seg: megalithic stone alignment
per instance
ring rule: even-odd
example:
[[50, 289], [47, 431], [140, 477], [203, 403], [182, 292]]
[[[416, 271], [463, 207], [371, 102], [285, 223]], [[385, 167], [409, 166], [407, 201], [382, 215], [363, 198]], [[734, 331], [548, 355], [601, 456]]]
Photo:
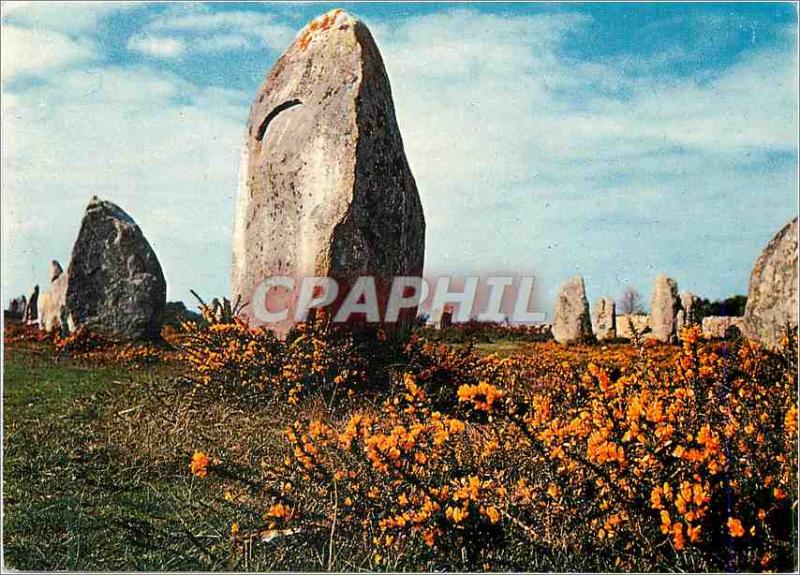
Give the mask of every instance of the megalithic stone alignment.
[[586, 295], [583, 277], [579, 275], [563, 283], [555, 303], [554, 320], [552, 331], [555, 341], [564, 344], [568, 344], [593, 341], [593, 335], [589, 305]]
[[[396, 276], [422, 276], [424, 253], [425, 220], [415, 181], [409, 167], [395, 116], [389, 80], [378, 48], [366, 26], [342, 10], [334, 10], [308, 23], [273, 67], [252, 102], [241, 158], [240, 179], [233, 243], [232, 298], [245, 304], [242, 313], [254, 326], [260, 323], [254, 315], [253, 295], [259, 283], [269, 276], [309, 277], [329, 276], [347, 285], [362, 274], [391, 279]], [[293, 323], [291, 316], [284, 323], [270, 325], [283, 335]]]
[[613, 298], [601, 298], [596, 301], [593, 316], [593, 329], [595, 337], [599, 341], [611, 340], [617, 338], [616, 329], [616, 305]]
[[653, 287], [650, 308], [650, 326], [652, 338], [665, 343], [675, 342], [677, 338], [678, 320], [677, 316], [681, 308], [677, 283], [672, 279], [663, 274], [659, 274], [656, 278]]
[[[63, 269], [58, 261], [52, 260], [50, 268], [51, 283], [49, 287], [41, 292], [38, 303], [39, 307], [38, 320], [40, 328], [49, 333], [56, 329], [62, 329], [62, 320], [66, 303], [66, 295], [69, 278], [67, 273], [63, 271]], [[68, 326], [64, 325], [64, 331], [68, 329]]]
[[679, 299], [681, 308], [676, 316], [676, 334], [679, 335], [682, 328], [697, 324], [699, 323], [697, 315], [697, 311], [700, 301], [700, 297], [688, 291], [680, 292]]

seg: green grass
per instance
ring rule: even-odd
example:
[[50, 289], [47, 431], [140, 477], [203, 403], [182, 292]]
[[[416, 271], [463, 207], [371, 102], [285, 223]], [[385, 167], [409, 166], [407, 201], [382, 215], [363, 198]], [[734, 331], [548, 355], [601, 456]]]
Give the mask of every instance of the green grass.
[[312, 533], [294, 541], [252, 542], [246, 546], [231, 541], [230, 526], [236, 521], [254, 524], [262, 522], [263, 509], [246, 510], [224, 501], [221, 480], [193, 478], [188, 467], [193, 450], [215, 447], [234, 462], [227, 468], [245, 478], [251, 458], [283, 459], [275, 451], [284, 445], [285, 414], [266, 405], [243, 411], [234, 401], [208, 400], [198, 407], [188, 401], [190, 387], [173, 365], [132, 368], [83, 364], [68, 360], [54, 361], [52, 351], [39, 346], [6, 346], [4, 377], [4, 567], [25, 570], [143, 570], [147, 571], [276, 570], [320, 570], [326, 563], [318, 550], [327, 549], [328, 541]]
[[506, 357], [522, 352], [531, 345], [521, 341], [512, 341], [500, 340], [489, 343], [477, 343], [474, 347], [475, 352], [482, 356], [496, 354], [500, 357]]
[[[271, 571], [467, 569], [476, 567], [463, 552], [458, 555], [396, 554], [396, 563], [372, 564], [372, 533], [366, 533], [360, 523], [339, 522], [336, 531], [306, 523], [303, 532], [262, 543], [257, 535], [276, 485], [292, 480], [293, 496], [310, 518], [325, 516], [338, 496], [320, 497], [307, 480], [289, 475], [281, 463], [291, 451], [283, 430], [301, 414], [346, 422], [349, 409], [374, 409], [373, 399], [363, 396], [335, 407], [331, 397], [306, 397], [295, 407], [276, 397], [215, 393], [213, 388], [193, 394], [194, 386], [182, 376], [179, 363], [134, 368], [56, 359], [51, 344], [23, 342], [6, 346], [4, 406], [4, 527], [5, 567], [24, 570]], [[511, 528], [497, 567], [514, 571], [594, 571], [611, 569], [613, 557], [589, 552], [572, 554], [536, 546]], [[541, 352], [534, 343], [500, 340], [474, 346], [480, 355]], [[562, 349], [562, 355], [577, 365], [599, 352], [607, 359], [631, 352], [623, 346]], [[195, 449], [207, 452], [216, 461], [207, 479], [193, 478], [187, 466]], [[673, 355], [674, 348], [664, 346], [648, 351], [654, 358]], [[238, 538], [231, 538], [231, 523], [238, 522], [243, 530]], [[223, 497], [224, 489], [234, 489], [235, 503]], [[675, 569], [670, 563], [659, 570]]]
[[116, 401], [155, 375], [149, 371], [129, 371], [111, 367], [90, 368], [56, 362], [31, 350], [5, 349], [4, 428], [5, 567], [29, 570], [124, 570], [210, 569], [215, 563], [191, 529], [195, 528], [202, 540], [204, 525], [202, 519], [187, 529], [197, 510], [190, 497], [196, 487], [176, 465], [149, 467], [116, 446], [108, 436], [107, 418], [115, 417]]

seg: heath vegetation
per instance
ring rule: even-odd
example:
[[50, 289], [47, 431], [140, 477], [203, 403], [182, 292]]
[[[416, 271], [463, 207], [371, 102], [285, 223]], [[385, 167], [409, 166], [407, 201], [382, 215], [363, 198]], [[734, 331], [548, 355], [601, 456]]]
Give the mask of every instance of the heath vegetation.
[[[73, 437], [66, 451], [71, 477], [95, 497], [91, 502], [63, 501], [65, 538], [44, 540], [27, 514], [47, 507], [46, 486], [65, 496], [42, 471], [26, 486], [20, 442], [33, 428], [18, 425], [26, 410], [6, 424], [7, 482], [13, 495], [5, 507], [9, 557], [18, 568], [86, 568], [90, 567], [321, 570], [621, 570], [654, 571], [787, 570], [795, 565], [797, 485], [797, 343], [790, 333], [778, 352], [767, 351], [747, 341], [707, 342], [696, 327], [684, 329], [678, 347], [639, 341], [629, 344], [561, 346], [551, 342], [522, 341], [506, 355], [480, 353], [469, 341], [461, 346], [430, 339], [428, 332], [351, 331], [320, 316], [295, 327], [284, 340], [235, 320], [220, 324], [210, 317], [166, 332], [164, 343], [115, 345], [84, 332], [50, 340], [14, 331], [6, 334], [12, 366], [6, 381], [16, 395], [14, 364], [23, 361], [44, 373], [52, 362], [97, 373], [109, 365], [122, 366], [120, 380], [104, 388], [84, 423], [87, 445]], [[127, 477], [116, 489], [99, 477]], [[101, 531], [120, 547], [112, 549], [99, 541]], [[149, 550], [137, 560], [131, 550], [138, 545]], [[80, 527], [73, 525], [75, 512], [84, 517]], [[26, 488], [43, 496], [25, 498]]]

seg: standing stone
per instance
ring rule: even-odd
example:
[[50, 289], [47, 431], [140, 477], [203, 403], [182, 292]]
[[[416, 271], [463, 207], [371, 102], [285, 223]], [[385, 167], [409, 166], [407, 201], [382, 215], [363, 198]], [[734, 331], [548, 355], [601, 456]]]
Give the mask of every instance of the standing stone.
[[63, 331], [69, 331], [69, 326], [65, 324], [62, 320], [65, 314], [66, 297], [68, 282], [68, 274], [63, 272], [63, 269], [57, 260], [51, 261], [51, 283], [49, 288], [41, 292], [39, 299], [39, 316], [38, 320], [40, 328], [49, 333], [56, 329]]
[[[312, 276], [329, 276], [340, 282], [340, 298], [358, 276], [371, 275], [377, 278], [379, 303], [383, 309], [387, 282], [396, 276], [421, 276], [423, 267], [425, 223], [420, 199], [405, 154], [395, 115], [389, 81], [378, 49], [367, 27], [341, 10], [334, 10], [308, 24], [271, 70], [252, 103], [243, 148], [233, 246], [232, 286], [233, 300], [242, 299], [242, 315], [255, 324], [261, 323], [251, 302], [257, 286], [270, 276], [289, 276], [297, 280]], [[292, 323], [292, 312], [284, 323], [270, 325], [284, 335]]]
[[20, 298], [14, 298], [10, 300], [9, 305], [7, 309], [7, 313], [6, 315], [10, 318], [17, 318], [21, 317], [20, 309], [21, 303]]
[[63, 272], [63, 268], [57, 260], [52, 260], [50, 266], [50, 279], [51, 283], [57, 279]]
[[39, 285], [35, 285], [34, 289], [27, 301], [27, 302], [23, 316], [23, 323], [35, 324], [37, 322], [38, 312]]
[[223, 307], [221, 303], [217, 298], [213, 298], [212, 303], [212, 314], [214, 318], [218, 322], [222, 320], [223, 316]]
[[798, 321], [798, 219], [794, 218], [770, 241], [756, 262], [750, 277], [748, 296], [744, 318], [745, 335], [758, 341], [768, 347], [778, 346], [787, 327], [797, 331]]
[[686, 291], [681, 293], [679, 297], [680, 303], [680, 308], [676, 315], [676, 334], [679, 335], [682, 328], [701, 323], [697, 315], [697, 308], [700, 298], [690, 292]]
[[594, 308], [594, 316], [593, 327], [596, 338], [600, 341], [616, 339], [616, 310], [614, 298], [601, 298], [596, 301]]
[[579, 274], [563, 284], [555, 304], [554, 324], [552, 330], [555, 340], [563, 344], [591, 341], [593, 338], [589, 306], [585, 291], [584, 280]]
[[682, 307], [677, 312], [675, 318], [675, 327], [676, 335], [679, 336], [682, 329], [687, 326], [686, 319], [686, 315]]
[[722, 339], [729, 338], [730, 334], [736, 331], [741, 335], [744, 329], [744, 318], [736, 316], [709, 316], [702, 319], [702, 332], [704, 337], [711, 339]]
[[76, 326], [83, 326], [112, 338], [124, 340], [159, 337], [163, 311], [166, 301], [166, 283], [157, 257], [138, 226], [128, 214], [111, 202], [98, 200], [95, 196], [87, 207], [78, 237], [73, 248], [71, 261], [67, 272], [66, 311]]
[[673, 279], [661, 274], [655, 280], [651, 301], [650, 326], [652, 338], [662, 342], [668, 343], [676, 341], [677, 313], [681, 310], [677, 284]]
[[685, 325], [695, 325], [700, 323], [700, 319], [698, 316], [698, 306], [700, 302], [699, 296], [687, 291], [680, 293], [680, 303], [685, 315]]
[[442, 312], [439, 322], [439, 329], [444, 329], [452, 326], [453, 322], [453, 308], [449, 306], [445, 306], [444, 310]]

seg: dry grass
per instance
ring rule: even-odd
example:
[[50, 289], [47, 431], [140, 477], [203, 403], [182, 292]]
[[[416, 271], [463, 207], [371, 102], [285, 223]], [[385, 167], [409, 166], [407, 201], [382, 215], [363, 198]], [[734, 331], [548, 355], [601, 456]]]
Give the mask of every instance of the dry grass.
[[[583, 384], [589, 363], [600, 365], [611, 382], [640, 372], [643, 360], [653, 376], [670, 369], [683, 352], [676, 346], [635, 347], [628, 345], [561, 347], [551, 343], [491, 343], [510, 360], [415, 346], [378, 364], [373, 354], [371, 378], [381, 378], [383, 388], [364, 393], [344, 394], [331, 383], [337, 372], [324, 369], [315, 380], [292, 378], [289, 387], [250, 386], [236, 380], [236, 394], [220, 393], [211, 376], [198, 388], [194, 365], [168, 353], [166, 362], [153, 363], [151, 354], [132, 350], [68, 357], [57, 354], [52, 343], [17, 332], [6, 334], [5, 457], [5, 543], [7, 564], [20, 569], [272, 570], [508, 570], [512, 571], [587, 570], [713, 570], [756, 566], [765, 549], [738, 545], [731, 556], [697, 548], [678, 553], [670, 536], [659, 532], [658, 511], [645, 504], [629, 513], [636, 520], [620, 528], [619, 544], [598, 540], [589, 525], [597, 502], [589, 492], [578, 492], [558, 503], [546, 494], [550, 483], [558, 481], [562, 492], [577, 489], [569, 474], [591, 480], [591, 466], [581, 464], [582, 449], [567, 452], [578, 467], [564, 475], [539, 458], [525, 428], [507, 418], [510, 409], [548, 390], [573, 390], [572, 403], [600, 377]], [[433, 410], [465, 423], [464, 433], [454, 432], [441, 448], [423, 448], [430, 460], [422, 470], [405, 465], [418, 451], [402, 452], [404, 475], [381, 472], [370, 457], [369, 437], [387, 438], [397, 425], [429, 424]], [[480, 488], [480, 499], [463, 504], [472, 514], [465, 523], [446, 519], [445, 505], [416, 531], [386, 522], [409, 509], [397, 501], [403, 493], [421, 508], [425, 491], [471, 475], [490, 482]], [[774, 533], [772, 568], [794, 566], [791, 542], [796, 515], [781, 515], [784, 529]], [[477, 384], [481, 379], [501, 386], [505, 394], [487, 410], [473, 406], [470, 388], [457, 395], [460, 386]], [[527, 477], [531, 500], [500, 499], [496, 490]], [[412, 373], [426, 399], [415, 398], [411, 414], [393, 407], [406, 405], [409, 392], [403, 373]], [[194, 477], [188, 467], [196, 450], [208, 454], [207, 478]], [[359, 425], [350, 450], [337, 445], [356, 415], [372, 422]], [[318, 455], [309, 469], [297, 455], [296, 446], [314, 445]], [[303, 347], [290, 354], [294, 363], [306, 361]], [[436, 544], [428, 545], [425, 539], [427, 530], [436, 530]], [[316, 421], [325, 426], [313, 437], [309, 427]], [[287, 427], [296, 430], [295, 442], [287, 441]], [[495, 505], [501, 518], [494, 522], [490, 505]], [[375, 500], [367, 492], [375, 486], [381, 492]], [[625, 473], [609, 464], [607, 473]], [[313, 359], [333, 358], [310, 352]], [[498, 443], [485, 458], [481, 452]]]

